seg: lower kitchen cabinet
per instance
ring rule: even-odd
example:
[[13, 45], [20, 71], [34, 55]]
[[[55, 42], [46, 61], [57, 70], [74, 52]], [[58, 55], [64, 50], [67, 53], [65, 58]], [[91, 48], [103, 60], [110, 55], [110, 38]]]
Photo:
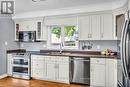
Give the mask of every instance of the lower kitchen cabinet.
[[[32, 73], [31, 71], [31, 77], [36, 79], [40, 79], [49, 81], [53, 81], [57, 82], [68, 83], [69, 85], [69, 57], [56, 56], [52, 56], [36, 55], [31, 55], [31, 65], [32, 65], [31, 69]], [[38, 63], [40, 64], [37, 64]]]
[[115, 59], [106, 59], [106, 87], [117, 87], [117, 60]]
[[111, 59], [107, 58], [109, 59], [103, 58], [91, 58], [91, 66], [90, 64], [91, 72], [90, 70], [91, 74], [90, 78], [91, 80], [91, 84], [90, 82], [91, 87], [117, 87], [117, 62], [116, 58], [115, 60], [113, 59]]
[[32, 57], [31, 55], [31, 76], [38, 78], [40, 78], [44, 76], [45, 75], [44, 70], [45, 70], [45, 66], [44, 59], [43, 60], [42, 56], [38, 55], [40, 56], [33, 55]]
[[7, 72], [8, 76], [12, 76], [12, 61], [13, 60], [12, 56], [13, 58], [12, 54], [7, 54]]
[[58, 75], [58, 80], [62, 82], [69, 83], [69, 62], [59, 62]]
[[105, 60], [103, 59], [91, 58], [90, 71], [91, 69], [90, 81], [91, 79], [90, 83], [92, 87], [95, 86], [105, 87]]
[[46, 68], [47, 75], [47, 79], [51, 81], [55, 81], [56, 79], [56, 70], [57, 68], [55, 62], [51, 61], [48, 61], [46, 65], [48, 66], [46, 66], [47, 70]]

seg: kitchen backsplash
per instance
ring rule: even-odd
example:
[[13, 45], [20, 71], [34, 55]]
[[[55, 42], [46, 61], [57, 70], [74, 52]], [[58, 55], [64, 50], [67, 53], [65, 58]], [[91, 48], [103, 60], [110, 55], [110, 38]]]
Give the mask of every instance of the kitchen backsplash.
[[[117, 51], [117, 47], [118, 49], [117, 45], [117, 41], [115, 40], [96, 40], [94, 41], [80, 41], [79, 44], [79, 48], [81, 51], [84, 47], [84, 50], [95, 50], [99, 51], [103, 50], [107, 48], [114, 50], [112, 51]], [[47, 48], [47, 43], [45, 42], [36, 42], [34, 43], [21, 43], [20, 46], [21, 49], [25, 49], [29, 51], [37, 51], [41, 49], [47, 49], [48, 47]], [[55, 50], [57, 47], [57, 50], [59, 46], [55, 47]], [[87, 46], [84, 46], [85, 45]]]
[[46, 49], [46, 42], [35, 42], [31, 43], [20, 43], [20, 48], [22, 49], [26, 49], [28, 51], [39, 51], [41, 49]]
[[117, 41], [115, 40], [97, 40], [93, 41], [80, 41], [80, 47], [79, 45], [80, 49], [89, 50], [94, 50], [101, 51], [108, 48], [114, 51], [117, 51], [117, 47], [118, 49], [117, 45]]

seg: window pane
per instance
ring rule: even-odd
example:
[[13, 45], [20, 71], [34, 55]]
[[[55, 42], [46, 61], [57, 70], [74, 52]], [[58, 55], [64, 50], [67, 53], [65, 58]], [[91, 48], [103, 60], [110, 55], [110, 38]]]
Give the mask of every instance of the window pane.
[[78, 44], [76, 44], [78, 41], [78, 30], [76, 26], [66, 26], [64, 27], [65, 37], [65, 46], [76, 46]]
[[61, 27], [53, 27], [51, 31], [51, 41], [54, 45], [55, 44], [61, 43]]

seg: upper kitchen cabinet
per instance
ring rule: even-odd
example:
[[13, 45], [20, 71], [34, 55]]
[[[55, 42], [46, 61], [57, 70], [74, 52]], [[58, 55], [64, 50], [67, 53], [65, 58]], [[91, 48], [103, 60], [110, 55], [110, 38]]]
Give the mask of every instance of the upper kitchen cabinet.
[[19, 31], [35, 31], [37, 26], [37, 23], [35, 21], [31, 20], [25, 20], [27, 21], [23, 21], [19, 22]]
[[130, 0], [128, 0], [128, 9], [130, 9]]
[[103, 13], [99, 14], [90, 14], [86, 16], [79, 16], [79, 32], [80, 30], [79, 35], [79, 40], [112, 40], [114, 39], [113, 30], [114, 32], [113, 27], [113, 21], [112, 17], [113, 18], [112, 14], [106, 14]]
[[113, 20], [113, 15], [111, 14], [104, 14], [102, 15], [101, 16], [101, 35], [100, 33], [101, 37], [100, 35], [102, 41], [103, 40], [113, 40], [114, 39], [114, 35], [113, 31], [114, 33], [113, 27], [113, 23], [114, 25]]
[[36, 40], [41, 41], [39, 40], [43, 41], [41, 40], [46, 40], [46, 34], [42, 33], [45, 32], [46, 32], [46, 28], [43, 23], [43, 19], [42, 18], [40, 19], [31, 19], [21, 20], [23, 19], [19, 20], [16, 20], [15, 23], [15, 39], [17, 42], [18, 38], [18, 32], [21, 31], [36, 31]]
[[83, 16], [79, 17], [79, 21], [78, 19], [79, 23], [79, 40], [89, 40], [90, 36], [89, 31], [90, 33], [90, 17], [88, 16]]
[[99, 40], [100, 38], [100, 15], [94, 15], [90, 16], [90, 40]]
[[93, 15], [89, 16], [80, 16], [79, 19], [79, 40], [97, 40], [101, 37], [99, 36], [100, 34], [100, 16], [98, 15]]
[[64, 16], [62, 17], [54, 16], [52, 17], [46, 17], [45, 20], [45, 25], [48, 26], [54, 26], [57, 25], [55, 26], [63, 25], [61, 26], [66, 25], [77, 25], [77, 16]]
[[89, 16], [80, 16], [79, 19], [79, 40], [99, 40], [100, 36], [99, 37], [100, 33], [100, 15], [91, 15]]

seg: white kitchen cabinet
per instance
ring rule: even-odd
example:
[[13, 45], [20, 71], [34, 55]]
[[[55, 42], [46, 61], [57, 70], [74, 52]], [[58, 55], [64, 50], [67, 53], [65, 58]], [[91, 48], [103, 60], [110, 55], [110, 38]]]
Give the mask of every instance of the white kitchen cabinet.
[[100, 38], [100, 15], [89, 15], [87, 16], [83, 16], [79, 17], [79, 40], [99, 40]]
[[45, 26], [45, 23], [44, 25], [43, 20], [36, 20], [37, 25], [36, 26], [36, 40], [42, 41], [46, 41], [47, 39], [47, 26]]
[[79, 40], [89, 40], [90, 38], [90, 17], [88, 16], [80, 16], [78, 22], [79, 20]]
[[113, 22], [113, 18], [112, 14], [104, 14], [102, 15], [101, 16], [101, 35], [100, 33], [101, 40], [113, 40], [114, 38], [114, 32], [113, 34], [114, 30], [113, 31], [114, 26], [113, 28], [114, 23]]
[[38, 55], [31, 55], [31, 77], [37, 78], [41, 78], [45, 76], [46, 72], [45, 70], [46, 70], [44, 59], [42, 56]]
[[31, 68], [32, 74], [31, 72], [31, 77], [38, 79], [41, 79], [49, 81], [61, 82], [65, 83], [69, 83], [69, 57], [56, 56], [52, 56], [36, 55], [32, 55], [31, 58]]
[[25, 20], [27, 21], [23, 21], [19, 22], [19, 31], [36, 31], [36, 29], [37, 25], [35, 21], [31, 20]]
[[90, 77], [91, 80], [91, 84], [90, 82], [91, 87], [117, 87], [117, 61], [116, 59], [112, 59], [106, 58], [108, 59], [104, 58], [91, 58], [91, 64], [90, 68], [91, 72], [90, 70], [91, 76], [90, 75], [91, 79]]
[[90, 18], [90, 40], [100, 40], [100, 23], [101, 25], [100, 20], [100, 15], [91, 15]]
[[79, 40], [112, 40], [114, 39], [114, 35], [113, 31], [114, 33], [113, 26], [114, 22], [113, 24], [113, 18], [112, 14], [108, 13], [103, 13], [101, 14], [90, 14], [86, 16], [79, 16], [78, 20], [79, 28], [78, 26], [79, 30]]
[[33, 19], [35, 20], [32, 19], [30, 20], [23, 20], [15, 21], [15, 39], [17, 42], [18, 38], [18, 32], [21, 31], [36, 31], [36, 40], [43, 41], [41, 40], [46, 40], [47, 37], [46, 32], [47, 34], [46, 27], [43, 23], [43, 20], [41, 19]]
[[130, 8], [130, 0], [128, 0], [128, 11]]
[[106, 87], [117, 87], [117, 60], [115, 59], [106, 59]]
[[51, 59], [48, 63], [47, 61], [47, 68], [46, 66], [47, 70], [46, 68], [47, 72], [47, 79], [51, 81], [55, 81], [56, 79], [56, 69], [57, 67], [55, 63], [56, 62], [52, 62]]
[[90, 83], [92, 87], [96, 87], [97, 86], [101, 87], [105, 87], [105, 59], [97, 58], [91, 58], [91, 63], [90, 68], [91, 72], [90, 70], [91, 76], [90, 74], [91, 79], [90, 77], [91, 82]]
[[7, 54], [7, 72], [8, 76], [12, 76], [12, 62], [13, 58], [12, 54]]
[[58, 75], [58, 80], [62, 82], [69, 83], [69, 62], [59, 62]]

